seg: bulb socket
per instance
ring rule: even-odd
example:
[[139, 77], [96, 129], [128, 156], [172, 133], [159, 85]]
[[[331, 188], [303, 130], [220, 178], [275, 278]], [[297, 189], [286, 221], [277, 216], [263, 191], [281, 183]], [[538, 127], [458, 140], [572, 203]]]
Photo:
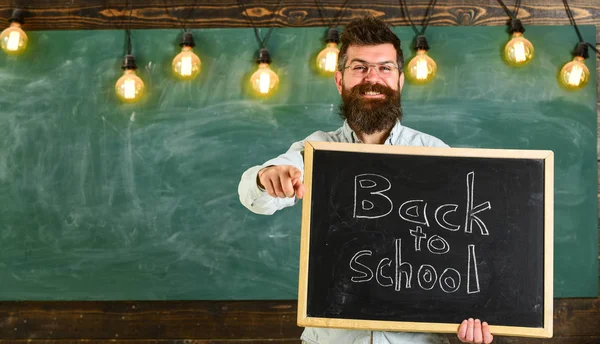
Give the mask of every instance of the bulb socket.
[[428, 51], [430, 48], [427, 41], [426, 37], [423, 35], [419, 35], [416, 37], [416, 41], [415, 46], [417, 50], [423, 50]]
[[266, 48], [261, 48], [259, 51], [258, 58], [256, 62], [259, 64], [261, 63], [265, 63], [270, 64], [271, 62], [271, 60], [269, 52]]
[[339, 42], [339, 32], [338, 30], [334, 28], [330, 28], [327, 33], [327, 37], [325, 41], [327, 43], [334, 43], [338, 44]]
[[181, 48], [182, 47], [186, 46], [187, 47], [195, 47], [195, 43], [192, 32], [188, 31], [185, 31], [183, 34], [182, 42], [179, 44]]
[[121, 68], [124, 70], [133, 70], [137, 69], [137, 67], [134, 56], [130, 54], [129, 54], [125, 56], [125, 57]]
[[22, 26], [24, 23], [24, 11], [21, 9], [15, 9], [12, 13], [12, 14], [8, 21], [9, 23], [16, 22], [20, 23]]
[[582, 57], [585, 59], [589, 58], [589, 54], [588, 47], [587, 43], [583, 42], [579, 42], [581, 43], [578, 43], [574, 51], [574, 55], [577, 56]]
[[509, 31], [511, 34], [517, 32], [524, 33], [525, 31], [525, 29], [520, 20], [514, 18], [509, 21]]

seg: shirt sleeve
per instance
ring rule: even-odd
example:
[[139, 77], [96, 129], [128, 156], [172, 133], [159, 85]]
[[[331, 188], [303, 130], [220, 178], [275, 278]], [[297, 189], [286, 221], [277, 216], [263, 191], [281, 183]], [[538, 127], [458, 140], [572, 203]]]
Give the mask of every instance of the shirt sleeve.
[[276, 211], [294, 205], [297, 201], [296, 197], [284, 198], [272, 197], [265, 191], [260, 189], [257, 184], [257, 179], [258, 171], [265, 167], [276, 165], [291, 165], [299, 169], [302, 173], [302, 179], [303, 181], [304, 166], [303, 159], [304, 141], [293, 143], [287, 152], [258, 166], [254, 166], [245, 171], [242, 176], [238, 188], [238, 192], [241, 203], [248, 209], [256, 214], [271, 215]]
[[449, 147], [446, 143], [439, 139], [435, 137], [428, 135], [424, 143], [425, 146], [434, 147], [449, 148]]

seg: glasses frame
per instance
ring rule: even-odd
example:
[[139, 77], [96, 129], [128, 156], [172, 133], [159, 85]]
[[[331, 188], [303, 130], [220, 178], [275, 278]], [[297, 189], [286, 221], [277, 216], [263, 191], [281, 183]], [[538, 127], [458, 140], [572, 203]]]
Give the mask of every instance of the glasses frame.
[[[377, 63], [370, 63], [357, 61], [353, 61], [350, 65], [343, 67], [343, 71], [354, 66], [351, 64], [359, 64], [367, 67], [367, 72], [363, 75], [354, 75], [352, 76], [359, 77], [363, 77], [369, 75], [372, 68], [379, 77], [385, 78], [390, 77], [393, 73], [393, 70], [401, 70], [399, 68], [399, 67], [391, 62]], [[381, 67], [382, 66], [387, 66], [393, 68], [392, 72], [388, 74], [380, 74], [380, 73], [377, 67]], [[353, 72], [352, 70], [348, 71], [352, 74]]]

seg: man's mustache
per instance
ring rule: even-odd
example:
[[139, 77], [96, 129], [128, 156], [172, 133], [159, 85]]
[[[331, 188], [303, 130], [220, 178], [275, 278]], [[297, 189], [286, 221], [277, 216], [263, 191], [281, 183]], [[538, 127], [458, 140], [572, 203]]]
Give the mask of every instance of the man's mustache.
[[397, 91], [390, 88], [384, 85], [380, 84], [375, 84], [368, 83], [364, 84], [359, 84], [355, 86], [350, 90], [353, 95], [360, 95], [364, 94], [368, 92], [377, 92], [385, 95], [388, 97], [392, 97]]

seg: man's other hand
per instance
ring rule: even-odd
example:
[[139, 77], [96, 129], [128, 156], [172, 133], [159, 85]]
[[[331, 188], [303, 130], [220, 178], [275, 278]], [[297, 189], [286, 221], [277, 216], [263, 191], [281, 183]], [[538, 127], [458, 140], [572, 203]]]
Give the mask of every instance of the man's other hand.
[[257, 177], [257, 182], [258, 186], [264, 188], [270, 196], [275, 197], [283, 198], [296, 196], [296, 198], [300, 199], [304, 196], [305, 189], [301, 179], [302, 175], [301, 171], [295, 167], [290, 165], [274, 165], [259, 170]]
[[490, 344], [493, 340], [493, 336], [490, 332], [488, 324], [486, 322], [480, 323], [482, 322], [478, 319], [469, 318], [468, 320], [464, 320], [461, 324], [458, 330], [457, 335], [460, 341], [464, 343], [479, 343]]

